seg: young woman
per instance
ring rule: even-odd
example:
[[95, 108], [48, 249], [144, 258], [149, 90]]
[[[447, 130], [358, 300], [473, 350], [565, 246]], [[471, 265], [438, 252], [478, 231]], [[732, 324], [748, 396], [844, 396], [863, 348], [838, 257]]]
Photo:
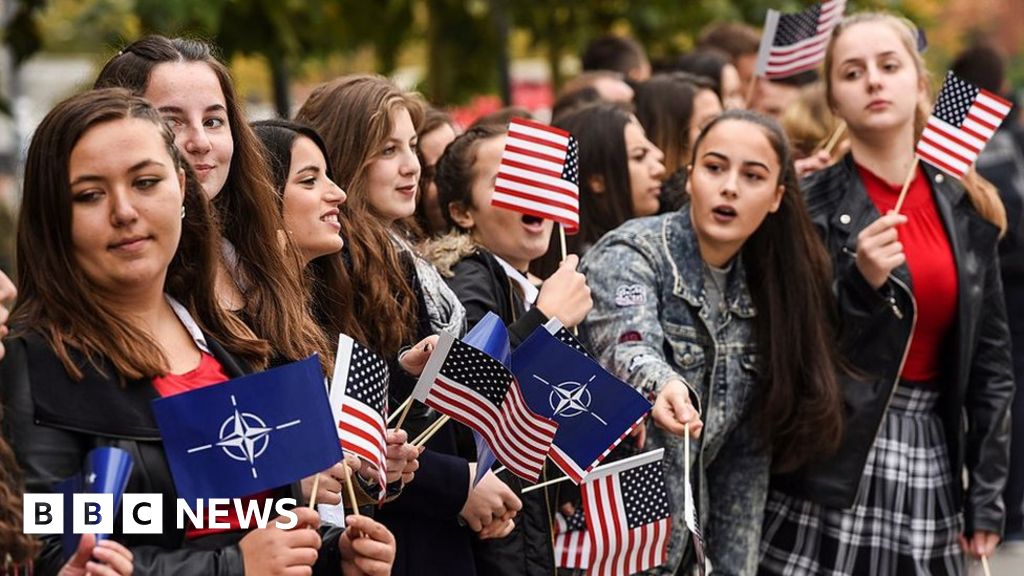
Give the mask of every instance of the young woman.
[[[254, 132], [263, 144], [273, 183], [279, 195], [284, 226], [299, 256], [299, 266], [303, 269], [311, 298], [309, 306], [325, 334], [345, 334], [362, 343], [365, 336], [354, 312], [352, 288], [341, 251], [344, 245], [343, 234], [352, 233], [350, 223], [342, 218], [339, 208], [346, 198], [346, 193], [333, 182], [331, 169], [326, 159], [326, 147], [319, 135], [311, 128], [285, 120], [266, 120], [252, 124]], [[396, 497], [402, 486], [413, 479], [418, 451], [406, 442], [407, 436], [404, 431], [388, 431], [388, 482], [395, 483], [390, 498]], [[337, 504], [342, 501], [341, 492], [346, 471], [339, 465], [321, 475], [317, 500], [327, 504]], [[362, 490], [356, 493], [360, 503], [376, 503], [375, 490], [378, 474], [368, 463], [353, 465], [359, 471]], [[424, 363], [422, 343], [402, 357], [401, 367], [408, 372], [418, 374]], [[305, 479], [304, 483], [312, 484], [312, 479]]]
[[[20, 297], [13, 314], [14, 329], [0, 373], [0, 397], [7, 411], [6, 433], [25, 474], [26, 490], [44, 492], [80, 468], [87, 451], [98, 446], [117, 446], [133, 454], [135, 463], [126, 491], [164, 494], [165, 508], [173, 510], [176, 493], [150, 405], [153, 398], [214, 384], [267, 364], [266, 349], [243, 323], [222, 309], [215, 294], [217, 245], [216, 230], [206, 197], [180, 154], [161, 116], [147, 101], [119, 89], [88, 92], [68, 99], [52, 110], [38, 127], [28, 152], [18, 235]], [[343, 567], [343, 549], [352, 554], [353, 542], [338, 529], [315, 530], [320, 521], [313, 510], [297, 508], [301, 528], [286, 531], [273, 527], [248, 531], [219, 530], [207, 533], [177, 530], [173, 515], [165, 515], [161, 533], [153, 535], [115, 535], [133, 555], [136, 574], [192, 573], [255, 574], [317, 564], [317, 572], [336, 572]], [[60, 537], [44, 536], [36, 570], [43, 574], [55, 573], [60, 555]], [[386, 567], [393, 553], [393, 542], [376, 527], [360, 521], [379, 541], [369, 548]], [[271, 498], [288, 488], [255, 496]]]
[[127, 88], [153, 103], [175, 134], [175, 143], [196, 174], [216, 212], [220, 227], [221, 244], [216, 291], [223, 308], [236, 312], [260, 338], [271, 344], [275, 363], [302, 359], [315, 349], [325, 360], [331, 357], [330, 346], [306, 310], [302, 282], [290, 260], [294, 255], [287, 239], [282, 240], [286, 250], [267, 249], [282, 229], [276, 200], [258, 142], [247, 123], [226, 67], [214, 56], [212, 47], [201, 41], [150, 35], [125, 47], [105, 65], [94, 85], [98, 88], [115, 86]]
[[[400, 92], [390, 81], [377, 76], [352, 76], [338, 79], [315, 89], [295, 119], [316, 129], [324, 138], [337, 181], [349, 195], [342, 209], [358, 227], [359, 234], [345, 240], [351, 255], [351, 279], [366, 286], [358, 289], [357, 313], [367, 330], [371, 347], [376, 343], [374, 329], [383, 333], [383, 342], [373, 349], [395, 354], [399, 347], [443, 329], [462, 335], [466, 311], [431, 264], [414, 253], [399, 227], [400, 220], [413, 214], [420, 167], [415, 152], [417, 141], [415, 127], [420, 119], [420, 101]], [[465, 428], [450, 422], [434, 435], [419, 458], [418, 479], [406, 488], [401, 497], [377, 510], [376, 516], [396, 534], [399, 544], [395, 574], [445, 573], [474, 575], [471, 529], [480, 530], [500, 517], [506, 523], [519, 507], [518, 499], [503, 482], [487, 479], [472, 488], [475, 454], [472, 437]], [[414, 437], [439, 416], [419, 403], [413, 407], [403, 427]], [[391, 381], [390, 401], [394, 407], [409, 398], [414, 382], [398, 373]], [[363, 304], [367, 298], [384, 298], [396, 312], [377, 314]]]
[[[678, 212], [630, 221], [603, 237], [585, 257], [582, 268], [593, 288], [594, 306], [580, 332], [602, 363], [655, 401], [647, 431], [647, 443], [666, 448], [665, 461], [673, 523], [667, 563], [655, 572], [675, 575], [683, 564], [687, 538], [683, 514], [684, 466], [696, 466], [699, 489], [700, 522], [707, 542], [707, 555], [717, 574], [752, 574], [757, 568], [757, 552], [770, 469], [790, 470], [838, 445], [843, 417], [836, 378], [837, 354], [830, 348], [832, 307], [828, 258], [814, 230], [796, 184], [790, 149], [776, 122], [745, 111], [729, 110], [713, 120], [698, 136], [686, 186], [691, 202]], [[694, 462], [684, 462], [683, 438], [688, 425], [691, 437], [701, 436]]]
[[658, 74], [637, 87], [635, 103], [637, 118], [654, 145], [664, 152], [667, 177], [662, 185], [659, 200], [659, 213], [678, 210], [685, 202], [685, 188], [686, 166], [692, 155], [692, 147], [703, 126], [722, 111], [722, 104], [710, 81], [699, 76], [679, 72], [668, 74]]
[[[489, 311], [497, 314], [508, 327], [513, 348], [556, 314], [566, 326], [575, 327], [591, 308], [590, 292], [584, 277], [575, 270], [576, 256], [571, 256], [538, 290], [527, 278], [528, 263], [546, 252], [552, 230], [552, 222], [525, 216], [521, 213], [490, 206], [494, 183], [505, 144], [505, 126], [483, 125], [469, 130], [450, 144], [438, 164], [437, 177], [440, 205], [454, 231], [432, 244], [431, 255], [466, 308], [470, 326], [476, 325]], [[499, 478], [516, 491], [523, 505], [511, 534], [500, 540], [480, 540], [475, 545], [476, 565], [478, 574], [549, 575], [555, 570], [552, 540], [548, 491], [519, 494], [525, 483], [505, 471]]]
[[[606, 233], [632, 218], [652, 215], [658, 212], [662, 180], [665, 176], [664, 155], [648, 138], [642, 126], [633, 115], [615, 104], [599, 103], [582, 107], [562, 115], [553, 125], [571, 133], [579, 143], [580, 225], [578, 234], [566, 237], [568, 253], [582, 255]], [[534, 262], [530, 271], [544, 279], [558, 268], [562, 257], [557, 233], [553, 238], [546, 255]]]
[[806, 184], [807, 203], [834, 262], [844, 352], [861, 377], [844, 385], [847, 421], [843, 446], [832, 460], [800, 474], [775, 479], [765, 518], [762, 571], [768, 573], [964, 574], [962, 550], [974, 556], [992, 554], [1004, 524], [1001, 491], [1007, 475], [1009, 408], [1014, 388], [996, 245], [1006, 215], [993, 189], [971, 173], [962, 183], [925, 163], [916, 167], [900, 215], [892, 212], [902, 185], [914, 164], [915, 142], [928, 117], [928, 77], [915, 47], [916, 36], [908, 22], [889, 15], [863, 14], [847, 18], [834, 31], [826, 53], [827, 98], [835, 114], [847, 123], [851, 152], [841, 162], [813, 175]]

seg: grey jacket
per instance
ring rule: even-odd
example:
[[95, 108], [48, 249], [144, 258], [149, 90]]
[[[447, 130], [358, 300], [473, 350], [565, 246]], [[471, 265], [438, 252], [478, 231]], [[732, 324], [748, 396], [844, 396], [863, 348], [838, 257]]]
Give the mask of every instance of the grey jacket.
[[[752, 406], [756, 403], [758, 359], [752, 323], [755, 313], [741, 261], [734, 264], [724, 287], [726, 307], [715, 327], [709, 326], [710, 316], [704, 290], [704, 268], [687, 205], [681, 211], [630, 221], [604, 236], [587, 254], [581, 266], [593, 291], [594, 305], [580, 333], [605, 366], [652, 399], [671, 378], [683, 378], [702, 413], [703, 437], [692, 445], [694, 490], [699, 492], [699, 516], [709, 559], [718, 574], [754, 574], [771, 458], [759, 440]], [[652, 573], [675, 574], [688, 550], [690, 537], [683, 520], [684, 482], [684, 440], [659, 429], [649, 419], [646, 449], [665, 447], [665, 473], [674, 520], [667, 563]]]

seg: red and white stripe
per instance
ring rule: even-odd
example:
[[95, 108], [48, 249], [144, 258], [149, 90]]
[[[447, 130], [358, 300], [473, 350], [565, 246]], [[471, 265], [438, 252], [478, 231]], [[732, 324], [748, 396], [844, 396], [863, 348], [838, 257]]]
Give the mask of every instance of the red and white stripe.
[[364, 403], [357, 401], [350, 397], [345, 397], [342, 405], [341, 418], [338, 423], [339, 436], [343, 450], [349, 451], [377, 467], [381, 492], [381, 499], [386, 489], [386, 424], [380, 413], [372, 409]]
[[591, 551], [590, 540], [587, 530], [569, 530], [565, 519], [561, 513], [555, 513], [556, 531], [554, 538], [554, 554], [557, 567], [568, 569], [588, 569]]
[[602, 462], [612, 450], [620, 444], [637, 426], [641, 424], [646, 416], [646, 413], [624, 431], [622, 435], [593, 461], [586, 469], [582, 469], [575, 461], [561, 450], [557, 445], [553, 445], [549, 457], [565, 474], [571, 478], [574, 483], [580, 484], [592, 470]]
[[536, 482], [541, 474], [544, 462], [557, 430], [557, 422], [532, 412], [527, 405], [517, 381], [513, 381], [506, 397], [499, 408], [472, 389], [442, 375], [438, 374], [426, 398], [426, 404], [478, 431], [485, 439], [497, 458], [512, 472], [529, 482]]
[[640, 572], [664, 563], [667, 558], [668, 540], [671, 529], [671, 516], [633, 529], [626, 529], [625, 516], [618, 475], [612, 474], [583, 484], [581, 491], [586, 512], [592, 547], [588, 575], [623, 576]]
[[770, 79], [788, 77], [799, 73], [817, 68], [823, 61], [832, 30], [842, 20], [845, 10], [846, 0], [827, 0], [822, 3], [816, 35], [812, 37], [787, 46], [773, 46], [772, 41], [779, 13], [769, 9], [761, 51], [764, 55], [759, 54], [756, 74]]
[[929, 118], [917, 147], [918, 157], [955, 176], [962, 179], [975, 161], [980, 152], [994, 134], [1012, 106], [1009, 102], [982, 88], [968, 111], [962, 126], [958, 128], [947, 123], [933, 115]]
[[517, 118], [511, 120], [491, 202], [492, 205], [559, 222], [571, 233], [579, 228], [579, 187], [562, 178], [570, 136], [566, 131], [539, 123]]

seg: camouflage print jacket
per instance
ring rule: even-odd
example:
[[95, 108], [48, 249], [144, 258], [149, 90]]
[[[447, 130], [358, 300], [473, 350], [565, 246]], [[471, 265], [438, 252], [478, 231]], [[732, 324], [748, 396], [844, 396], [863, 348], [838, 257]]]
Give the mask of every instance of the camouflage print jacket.
[[[752, 323], [755, 313], [740, 261], [732, 267], [725, 284], [725, 305], [713, 330], [708, 324], [712, 319], [704, 290], [705, 269], [686, 205], [681, 211], [630, 221], [604, 236], [587, 254], [582, 263], [595, 303], [582, 329], [583, 338], [605, 366], [652, 399], [671, 378], [681, 378], [688, 384], [704, 423], [703, 437], [692, 445], [694, 491], [699, 491], [700, 524], [705, 537], [707, 556], [717, 574], [754, 574], [771, 458], [760, 442], [752, 410], [756, 395], [758, 362]], [[674, 521], [667, 564], [652, 573], [675, 574], [689, 548], [690, 536], [683, 522], [684, 480], [684, 440], [648, 423], [647, 449], [665, 447], [665, 474]]]

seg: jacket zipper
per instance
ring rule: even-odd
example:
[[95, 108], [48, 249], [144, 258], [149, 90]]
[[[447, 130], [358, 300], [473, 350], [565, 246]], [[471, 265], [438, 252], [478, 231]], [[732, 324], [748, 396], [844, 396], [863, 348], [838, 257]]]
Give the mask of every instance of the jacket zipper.
[[[883, 414], [876, 428], [873, 438], [872, 445], [876, 441], [881, 428], [884, 423], [885, 414], [887, 414], [899, 384], [900, 377], [906, 361], [913, 338], [913, 331], [916, 326], [917, 314], [917, 307], [916, 300], [911, 290], [900, 280], [894, 275], [889, 275], [893, 282], [905, 291], [910, 299], [911, 304], [912, 320], [911, 328], [899, 366], [893, 387], [888, 397]], [[889, 302], [892, 309], [897, 318], [902, 319], [904, 316], [898, 306], [894, 295], [890, 295]], [[859, 493], [864, 477], [863, 470], [858, 484], [856, 493]]]

